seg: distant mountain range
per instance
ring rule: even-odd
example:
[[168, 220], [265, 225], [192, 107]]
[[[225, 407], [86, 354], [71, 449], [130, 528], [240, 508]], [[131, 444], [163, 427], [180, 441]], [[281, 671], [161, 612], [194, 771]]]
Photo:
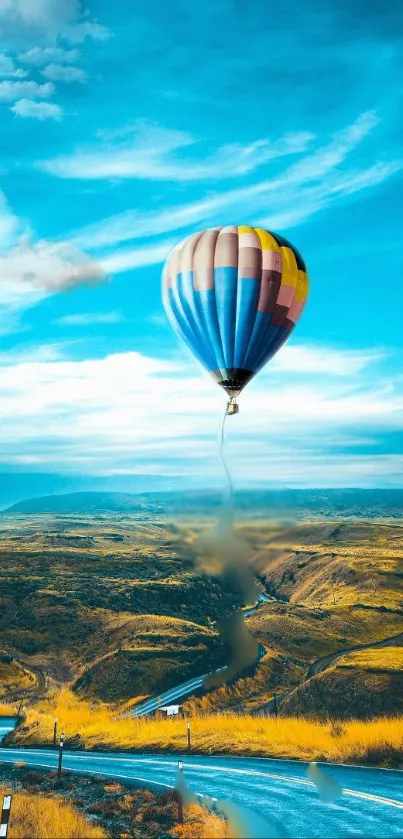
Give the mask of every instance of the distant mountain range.
[[[258, 518], [269, 514], [276, 515], [296, 513], [303, 516], [326, 518], [343, 517], [401, 517], [403, 513], [403, 489], [309, 489], [305, 490], [241, 490], [235, 494], [236, 509], [248, 518]], [[133, 493], [98, 491], [85, 491], [63, 494], [55, 494], [19, 501], [6, 509], [4, 513], [27, 514], [58, 514], [93, 515], [106, 513], [154, 515], [164, 513], [174, 515], [214, 515], [221, 503], [221, 495], [218, 491], [204, 492], [191, 491], [187, 492], [151, 492]]]
[[135, 494], [152, 491], [169, 491], [174, 490], [180, 486], [180, 480], [174, 477], [169, 479], [159, 475], [141, 474], [106, 476], [69, 475], [65, 474], [17, 471], [0, 471], [0, 510], [25, 499], [38, 498], [57, 494], [97, 492], [106, 492]]

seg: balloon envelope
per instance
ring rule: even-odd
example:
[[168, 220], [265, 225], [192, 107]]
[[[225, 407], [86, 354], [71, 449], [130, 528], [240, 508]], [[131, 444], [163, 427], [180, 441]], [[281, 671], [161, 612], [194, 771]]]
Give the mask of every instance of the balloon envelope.
[[170, 253], [163, 272], [163, 298], [164, 306], [171, 323], [203, 365], [230, 396], [236, 396], [250, 380], [273, 356], [287, 339], [302, 312], [308, 294], [308, 278], [305, 264], [299, 252], [283, 237], [260, 228], [245, 226], [229, 226], [201, 231], [186, 238]]

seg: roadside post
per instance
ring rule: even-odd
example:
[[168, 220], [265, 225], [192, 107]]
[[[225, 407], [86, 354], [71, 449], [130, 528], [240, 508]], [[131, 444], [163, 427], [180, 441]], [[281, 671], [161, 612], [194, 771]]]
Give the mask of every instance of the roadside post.
[[64, 734], [61, 734], [60, 739], [59, 749], [58, 768], [57, 773], [57, 777], [59, 780], [61, 776], [62, 766], [63, 755], [64, 741]]
[[[183, 805], [182, 801], [181, 790], [177, 789], [178, 815], [178, 823], [181, 824], [183, 823]], [[183, 772], [183, 761], [178, 761], [178, 771], [181, 775]]]
[[277, 719], [278, 715], [278, 710], [277, 697], [277, 693], [274, 693], [273, 699], [274, 701], [274, 710], [275, 716]]
[[12, 799], [12, 795], [4, 795], [3, 800], [0, 827], [0, 837], [5, 838], [7, 837], [10, 815]]
[[190, 723], [188, 720], [187, 725], [187, 747], [189, 751], [191, 747], [191, 730]]
[[18, 718], [20, 716], [23, 704], [23, 699], [21, 699], [18, 709], [17, 714]]
[[54, 722], [53, 739], [53, 747], [56, 748], [57, 736], [57, 720], [56, 718]]

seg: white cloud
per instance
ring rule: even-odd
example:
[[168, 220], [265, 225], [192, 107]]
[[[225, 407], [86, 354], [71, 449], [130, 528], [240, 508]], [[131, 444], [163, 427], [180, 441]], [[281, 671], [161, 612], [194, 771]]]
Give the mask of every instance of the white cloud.
[[156, 236], [182, 229], [209, 218], [213, 215], [214, 209], [210, 200], [208, 199], [179, 206], [171, 206], [151, 213], [136, 211], [130, 211], [107, 218], [101, 221], [87, 226], [71, 233], [71, 239], [77, 246], [92, 249], [101, 248], [127, 241], [139, 239], [149, 236]]
[[[217, 450], [217, 432], [226, 397], [213, 382], [181, 353], [179, 362], [147, 357], [135, 351], [79, 361], [39, 358], [17, 360], [15, 366], [0, 367], [0, 400], [2, 407], [2, 433], [0, 443], [0, 461], [16, 464], [28, 456], [43, 466], [51, 463], [53, 468], [115, 473], [146, 470], [152, 473], [197, 475], [200, 484], [219, 479], [221, 474]], [[403, 458], [377, 454], [376, 446], [389, 432], [403, 429], [403, 392], [399, 383], [371, 377], [371, 381], [357, 373], [357, 354], [363, 359], [380, 357], [377, 349], [352, 353], [351, 364], [347, 362], [348, 351], [342, 350], [340, 364], [336, 362], [337, 349], [318, 347], [323, 359], [329, 358], [329, 369], [318, 376], [318, 369], [312, 363], [314, 375], [302, 385], [297, 366], [293, 374], [274, 369], [256, 378], [241, 396], [241, 413], [227, 425], [229, 453], [236, 480], [242, 483], [250, 481], [282, 481], [296, 485], [367, 485], [399, 481]], [[376, 453], [369, 454], [365, 448], [372, 443]], [[340, 381], [341, 369], [346, 369], [346, 380]]]
[[119, 311], [109, 311], [111, 312], [99, 313], [95, 312], [89, 313], [65, 315], [55, 320], [54, 323], [63, 326], [85, 326], [111, 324], [121, 323], [125, 319], [123, 314]]
[[383, 360], [386, 354], [379, 350], [352, 350], [328, 347], [324, 348], [316, 345], [299, 345], [291, 344], [283, 347], [280, 353], [275, 356], [270, 365], [270, 369], [275, 372], [294, 373], [309, 375], [314, 374], [341, 376], [354, 376], [361, 372], [370, 365]]
[[0, 84], [0, 102], [12, 102], [23, 97], [31, 99], [46, 98], [53, 94], [54, 90], [54, 85], [49, 82], [43, 84], [39, 84], [34, 81], [2, 81]]
[[[336, 134], [330, 142], [318, 147], [315, 152], [302, 157], [299, 162], [286, 168], [281, 174], [269, 180], [263, 179], [249, 185], [218, 192], [200, 200], [177, 206], [166, 206], [151, 212], [133, 210], [101, 220], [71, 234], [72, 240], [80, 247], [94, 250], [99, 253], [105, 248], [125, 242], [134, 241], [146, 237], [160, 236], [175, 231], [191, 229], [196, 225], [223, 225], [235, 218], [250, 219], [251, 223], [260, 224], [274, 230], [282, 230], [296, 225], [328, 206], [347, 197], [379, 185], [403, 168], [403, 160], [397, 160], [372, 162], [357, 169], [348, 165], [348, 157], [354, 153], [355, 147], [377, 123], [374, 115], [370, 113], [363, 115], [348, 128]], [[130, 250], [122, 255], [116, 253], [109, 258], [113, 261], [130, 261]]]
[[105, 271], [109, 273], [114, 274], [133, 269], [149, 265], [156, 265], [160, 264], [164, 261], [171, 250], [177, 244], [176, 240], [163, 240], [153, 244], [135, 248], [123, 250], [101, 257], [99, 261]]
[[105, 40], [110, 34], [106, 28], [100, 24], [95, 19], [91, 19], [79, 0], [1, 0], [0, 7], [0, 35], [15, 45], [34, 44], [49, 46], [57, 45], [59, 37], [71, 43], [81, 43], [87, 39]]
[[79, 149], [71, 155], [40, 162], [39, 167], [61, 178], [95, 179], [130, 178], [146, 180], [195, 181], [208, 179], [221, 180], [244, 175], [279, 157], [300, 153], [305, 150], [312, 139], [312, 135], [303, 132], [286, 135], [275, 141], [260, 140], [247, 145], [234, 144], [222, 147], [216, 152], [201, 159], [181, 158], [177, 154], [185, 149], [192, 149], [197, 146], [197, 141], [190, 135], [183, 132], [142, 124], [129, 131], [132, 136], [123, 143], [102, 143], [99, 147]]
[[36, 46], [20, 54], [18, 58], [22, 63], [33, 67], [40, 67], [50, 63], [65, 64], [74, 64], [80, 59], [80, 53], [76, 48], [72, 49], [67, 49], [60, 47], [40, 47]]
[[25, 71], [16, 67], [13, 59], [9, 56], [3, 53], [0, 53], [0, 78], [5, 77], [23, 77], [27, 74]]
[[37, 290], [45, 290], [49, 292], [55, 292], [71, 288], [81, 283], [95, 284], [105, 279], [105, 273], [101, 267], [81, 251], [68, 243], [53, 243], [43, 240], [33, 243], [24, 237], [19, 244], [9, 249], [7, 253], [0, 255], [0, 300], [2, 292], [5, 288], [13, 289], [16, 295], [21, 295]]
[[24, 118], [33, 118], [41, 121], [49, 119], [60, 121], [63, 116], [63, 112], [60, 106], [56, 104], [47, 102], [37, 102], [27, 99], [18, 100], [11, 109], [17, 116]]
[[81, 83], [85, 81], [86, 77], [85, 73], [81, 68], [70, 66], [66, 66], [53, 63], [48, 65], [41, 71], [43, 76], [48, 79], [55, 82], [73, 83], [77, 82]]
[[3, 193], [0, 190], [0, 334], [6, 334], [21, 329], [20, 314], [50, 294], [66, 290], [81, 284], [93, 285], [106, 280], [106, 271], [100, 264], [74, 245], [67, 242], [33, 241], [27, 224], [13, 214]]

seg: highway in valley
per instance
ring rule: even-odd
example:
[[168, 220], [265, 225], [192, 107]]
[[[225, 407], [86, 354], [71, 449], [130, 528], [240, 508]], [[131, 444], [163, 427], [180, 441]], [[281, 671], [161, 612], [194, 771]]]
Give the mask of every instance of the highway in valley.
[[[268, 759], [164, 754], [139, 754], [127, 752], [105, 752], [65, 751], [63, 767], [75, 773], [92, 774], [111, 778], [159, 790], [175, 786], [179, 760], [183, 761], [185, 778], [193, 793], [218, 799], [218, 808], [221, 801], [230, 801], [244, 809], [241, 815], [247, 826], [243, 835], [249, 839], [280, 837], [292, 839], [363, 837], [370, 839], [403, 837], [403, 772], [371, 768], [334, 765], [321, 765], [322, 770], [342, 791], [336, 801], [328, 803], [322, 799], [315, 784], [310, 781], [307, 775], [308, 764], [304, 762]], [[0, 762], [19, 763], [55, 770], [57, 764], [57, 751], [52, 749], [0, 748]], [[0, 719], [0, 738], [13, 728], [14, 722]]]
[[[176, 703], [178, 699], [184, 699], [202, 688], [204, 682], [208, 675], [207, 673], [182, 683], [160, 694], [142, 702], [135, 706], [128, 712], [121, 716], [130, 716], [139, 717], [148, 715], [153, 713], [160, 708]], [[255, 605], [243, 610], [243, 616], [246, 618], [255, 613], [259, 607], [270, 599], [266, 595], [260, 594]], [[264, 655], [266, 651], [262, 645], [259, 644], [257, 664]], [[219, 672], [226, 668], [220, 668], [215, 672]]]

